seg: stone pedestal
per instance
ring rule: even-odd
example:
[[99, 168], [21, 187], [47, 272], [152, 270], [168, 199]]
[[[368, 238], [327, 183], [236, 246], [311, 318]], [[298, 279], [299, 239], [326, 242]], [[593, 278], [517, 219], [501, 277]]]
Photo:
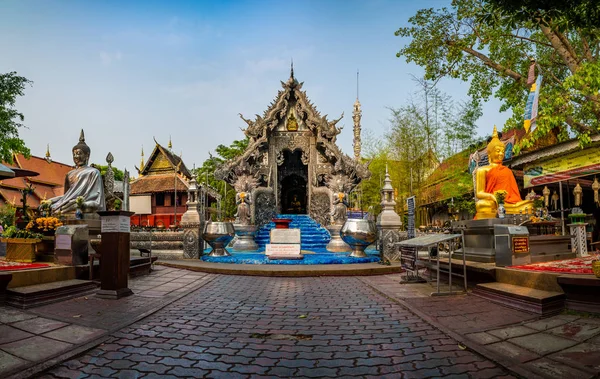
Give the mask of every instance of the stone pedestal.
[[54, 263], [69, 266], [84, 265], [88, 263], [89, 245], [89, 230], [87, 225], [64, 225], [57, 228], [55, 236], [54, 247]]
[[348, 252], [352, 251], [351, 247], [343, 241], [341, 237], [340, 232], [343, 226], [344, 225], [333, 224], [326, 228], [331, 236], [331, 241], [327, 244], [326, 249], [332, 252]]
[[235, 250], [244, 251], [256, 251], [259, 247], [255, 241], [254, 238], [257, 232], [257, 227], [254, 225], [248, 225], [234, 224], [235, 233], [237, 238], [233, 244], [232, 248]]
[[568, 224], [570, 229], [571, 241], [572, 252], [576, 254], [577, 257], [581, 257], [589, 255], [587, 249], [586, 233], [586, 229], [587, 223], [575, 223], [573, 224]]
[[[495, 262], [494, 225], [513, 224], [515, 220], [507, 214], [507, 217], [502, 219], [496, 218], [492, 219], [472, 220], [461, 221], [453, 224], [454, 232], [459, 233], [464, 230], [464, 245], [462, 248], [465, 252], [465, 260], [470, 261], [489, 263]], [[458, 259], [462, 259], [462, 253], [460, 250], [452, 257]]]
[[100, 272], [101, 286], [96, 296], [107, 299], [117, 299], [134, 293], [128, 287], [128, 276], [130, 261], [130, 218], [133, 212], [119, 211], [102, 211], [97, 213], [101, 216], [101, 240], [102, 250]]

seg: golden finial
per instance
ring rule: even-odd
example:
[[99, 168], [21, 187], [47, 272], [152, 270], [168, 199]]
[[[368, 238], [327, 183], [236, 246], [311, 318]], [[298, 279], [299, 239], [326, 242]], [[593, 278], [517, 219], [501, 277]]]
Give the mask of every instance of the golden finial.
[[45, 156], [45, 160], [49, 163], [51, 163], [51, 157], [49, 148], [49, 144], [47, 144], [47, 150]]
[[172, 149], [172, 145], [171, 136], [169, 136], [168, 148], [171, 149]]
[[498, 134], [496, 125], [494, 125], [492, 136], [492, 138], [498, 138]]

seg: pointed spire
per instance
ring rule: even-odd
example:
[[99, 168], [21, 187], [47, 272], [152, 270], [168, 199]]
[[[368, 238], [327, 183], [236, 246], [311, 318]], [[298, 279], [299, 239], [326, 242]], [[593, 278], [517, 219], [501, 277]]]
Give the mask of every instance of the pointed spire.
[[362, 114], [361, 105], [358, 98], [358, 69], [357, 71], [357, 97], [353, 107], [353, 114], [352, 118], [354, 123], [353, 130], [354, 137], [353, 142], [354, 158], [357, 162], [360, 160], [361, 146], [361, 123]]
[[168, 148], [171, 149], [172, 149], [172, 147], [171, 134], [169, 137]]
[[140, 168], [139, 166], [140, 172], [144, 169], [144, 154], [143, 145], [141, 151], [141, 155]]
[[52, 161], [49, 148], [49, 144], [47, 144], [47, 148], [45, 156], [45, 160], [49, 163], [53, 162]]
[[496, 125], [494, 125], [492, 136], [492, 138], [498, 138], [498, 134]]
[[84, 131], [85, 130], [81, 129], [79, 140], [80, 143], [84, 143], [85, 145], [85, 140]]
[[291, 65], [290, 78], [293, 79], [294, 79], [294, 73], [293, 62], [293, 58], [291, 58]]

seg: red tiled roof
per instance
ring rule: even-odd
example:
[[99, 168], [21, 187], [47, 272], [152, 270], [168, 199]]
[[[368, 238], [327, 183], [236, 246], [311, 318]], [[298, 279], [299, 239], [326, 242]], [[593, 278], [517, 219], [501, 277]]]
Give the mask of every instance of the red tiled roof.
[[[174, 192], [175, 179], [173, 174], [168, 174], [166, 175], [160, 175], [144, 176], [140, 177], [130, 184], [130, 194], [134, 195], [159, 192]], [[188, 185], [181, 177], [177, 176], [177, 191], [188, 191]]]
[[74, 168], [72, 166], [58, 162], [51, 161], [50, 164], [46, 159], [35, 156], [32, 156], [27, 159], [22, 155], [18, 154], [15, 158], [15, 163], [20, 168], [40, 173], [38, 176], [30, 178], [31, 182], [52, 184], [53, 185], [63, 187], [66, 175], [66, 174]]
[[[11, 188], [0, 187], [0, 196], [5, 201], [12, 204], [17, 207], [23, 206], [22, 205], [21, 201], [22, 197], [20, 190]], [[27, 198], [27, 205], [32, 208], [39, 208], [40, 203], [39, 199], [34, 195], [29, 195]]]

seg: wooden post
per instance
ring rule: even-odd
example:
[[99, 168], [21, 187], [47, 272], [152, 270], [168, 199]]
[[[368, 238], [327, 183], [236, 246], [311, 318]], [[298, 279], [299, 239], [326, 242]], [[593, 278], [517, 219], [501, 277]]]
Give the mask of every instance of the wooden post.
[[101, 262], [100, 269], [101, 289], [97, 292], [96, 296], [107, 299], [118, 299], [134, 293], [128, 287], [128, 277], [130, 261], [130, 218], [135, 212], [121, 211], [101, 211], [97, 212], [101, 218]]

